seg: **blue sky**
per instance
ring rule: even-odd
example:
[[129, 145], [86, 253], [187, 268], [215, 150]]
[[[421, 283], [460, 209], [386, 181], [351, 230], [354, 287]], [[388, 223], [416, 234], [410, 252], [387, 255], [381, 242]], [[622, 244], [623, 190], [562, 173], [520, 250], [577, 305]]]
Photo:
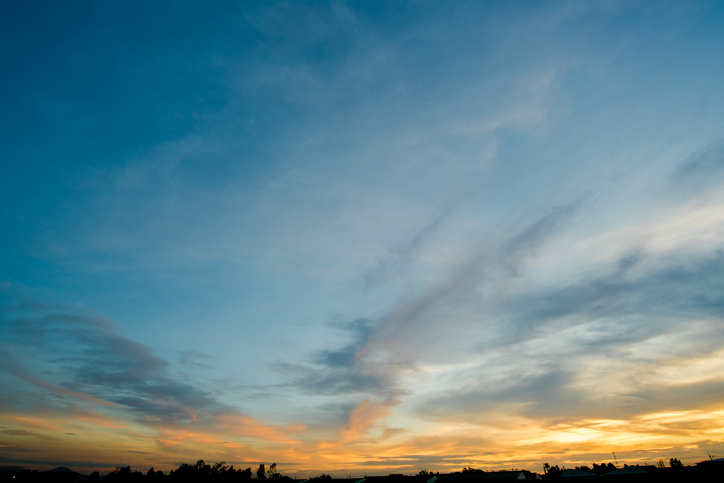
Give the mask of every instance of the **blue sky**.
[[722, 450], [722, 308], [724, 212], [724, 123], [722, 7], [717, 2], [415, 2], [203, 3], [77, 2], [72, 5], [38, 2], [9, 6], [2, 20], [0, 211], [0, 379], [9, 390], [0, 399], [0, 460], [28, 465], [171, 467], [181, 461], [278, 462], [282, 472], [379, 473], [536, 465], [607, 459], [611, 448], [630, 463], [674, 456], [691, 463]]

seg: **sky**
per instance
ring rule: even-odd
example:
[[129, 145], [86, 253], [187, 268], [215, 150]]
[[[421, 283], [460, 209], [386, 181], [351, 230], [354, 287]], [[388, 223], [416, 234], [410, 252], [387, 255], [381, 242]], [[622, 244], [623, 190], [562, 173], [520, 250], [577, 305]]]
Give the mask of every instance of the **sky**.
[[167, 470], [201, 459], [244, 467], [274, 463], [288, 476], [353, 475], [516, 468], [541, 472], [543, 463], [571, 466], [604, 462], [649, 464], [676, 456], [686, 465], [724, 454], [724, 4], [715, 1], [319, 2], [153, 2], [113, 1], [7, 3], [0, 19], [0, 420], [0, 463], [45, 469], [61, 465], [85, 472], [126, 466]]

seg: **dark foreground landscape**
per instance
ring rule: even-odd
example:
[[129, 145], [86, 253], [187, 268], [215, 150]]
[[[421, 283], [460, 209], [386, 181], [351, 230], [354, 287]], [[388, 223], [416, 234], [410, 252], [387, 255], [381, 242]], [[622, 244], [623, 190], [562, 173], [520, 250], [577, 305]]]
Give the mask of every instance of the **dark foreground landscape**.
[[29, 470], [21, 467], [7, 466], [0, 467], [0, 481], [16, 483], [70, 483], [87, 482], [122, 483], [235, 483], [272, 480], [276, 483], [448, 483], [503, 482], [541, 480], [558, 480], [571, 483], [579, 481], [592, 482], [602, 481], [625, 482], [724, 482], [724, 459], [699, 462], [694, 466], [673, 465], [668, 467], [662, 466], [629, 466], [617, 467], [611, 464], [584, 466], [568, 469], [546, 465], [542, 474], [525, 470], [487, 471], [471, 468], [465, 468], [459, 472], [443, 474], [422, 470], [416, 475], [392, 474], [385, 476], [369, 476], [338, 479], [325, 474], [308, 478], [291, 478], [277, 472], [275, 463], [266, 469], [263, 464], [254, 472], [251, 468], [239, 469], [220, 463], [208, 466], [202, 459], [194, 465], [184, 464], [167, 474], [152, 468], [145, 473], [124, 466], [103, 476], [97, 471], [87, 476], [63, 467], [47, 471]]

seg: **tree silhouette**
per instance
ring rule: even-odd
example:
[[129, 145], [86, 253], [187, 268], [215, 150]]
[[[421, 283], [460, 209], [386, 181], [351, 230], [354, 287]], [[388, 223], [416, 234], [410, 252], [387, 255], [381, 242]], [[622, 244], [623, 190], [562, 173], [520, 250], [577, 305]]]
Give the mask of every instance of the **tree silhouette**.
[[483, 473], [484, 471], [480, 469], [476, 469], [471, 467], [467, 467], [462, 469], [462, 473]]
[[107, 475], [103, 480], [109, 483], [134, 482], [140, 482], [144, 475], [139, 471], [133, 471], [129, 465], [125, 467], [120, 467], [115, 470]]
[[278, 479], [282, 477], [282, 475], [277, 471], [276, 467], [277, 467], [276, 463], [272, 463], [267, 471], [267, 478], [270, 479]]
[[[224, 462], [220, 462], [216, 463], [212, 466], [206, 464], [203, 460], [199, 460], [195, 465], [183, 464], [177, 469], [171, 472], [169, 476], [174, 482], [181, 483], [209, 483], [213, 482], [226, 483], [236, 483], [241, 480], [244, 481], [252, 479], [252, 468], [234, 470], [233, 465], [227, 467]], [[155, 478], [163, 477], [163, 473], [159, 471], [155, 471]]]
[[312, 478], [309, 479], [310, 482], [315, 481], [325, 481], [330, 480], [332, 479], [331, 475], [322, 474], [321, 476]]
[[603, 474], [616, 470], [616, 468], [613, 464], [609, 462], [608, 464], [604, 463], [600, 464], [601, 465], [594, 463], [592, 465], [592, 471], [598, 474]]
[[561, 468], [557, 465], [552, 466], [547, 463], [544, 463], [544, 468], [546, 469], [544, 477], [547, 479], [552, 478], [556, 478], [560, 476], [565, 470], [565, 467]]

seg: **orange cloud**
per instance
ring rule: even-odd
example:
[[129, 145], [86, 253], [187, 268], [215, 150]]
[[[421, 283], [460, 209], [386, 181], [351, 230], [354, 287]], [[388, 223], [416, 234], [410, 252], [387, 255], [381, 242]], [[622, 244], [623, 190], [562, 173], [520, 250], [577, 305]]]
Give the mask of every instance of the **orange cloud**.
[[94, 403], [109, 406], [117, 406], [115, 404], [93, 396], [73, 391], [50, 384], [39, 380], [15, 370], [16, 371], [12, 371], [15, 376], [30, 383], [42, 388], [47, 389], [55, 393], [70, 396]]
[[6, 419], [22, 423], [26, 427], [31, 427], [31, 428], [49, 431], [57, 431], [62, 429], [64, 427], [51, 419], [39, 417], [26, 416], [14, 414], [9, 414], [5, 413], [5, 414], [0, 415], [0, 419]]
[[371, 398], [366, 398], [356, 406], [350, 414], [348, 422], [348, 427], [343, 433], [341, 438], [345, 441], [353, 441], [366, 434], [376, 422], [392, 414], [391, 405], [390, 401], [382, 404], [373, 402]]
[[163, 445], [171, 447], [188, 444], [194, 444], [209, 445], [222, 444], [224, 440], [210, 434], [197, 431], [192, 431], [181, 428], [155, 427], [161, 434], [155, 439]]
[[304, 425], [281, 426], [275, 426], [263, 423], [251, 416], [239, 414], [227, 414], [216, 415], [216, 422], [223, 428], [231, 431], [235, 435], [267, 441], [290, 444], [293, 444], [299, 441], [289, 437], [287, 433], [299, 433], [305, 429]]
[[99, 413], [90, 411], [81, 411], [76, 408], [73, 409], [73, 415], [69, 418], [75, 421], [82, 422], [109, 429], [127, 429], [129, 425], [114, 421], [107, 417]]

